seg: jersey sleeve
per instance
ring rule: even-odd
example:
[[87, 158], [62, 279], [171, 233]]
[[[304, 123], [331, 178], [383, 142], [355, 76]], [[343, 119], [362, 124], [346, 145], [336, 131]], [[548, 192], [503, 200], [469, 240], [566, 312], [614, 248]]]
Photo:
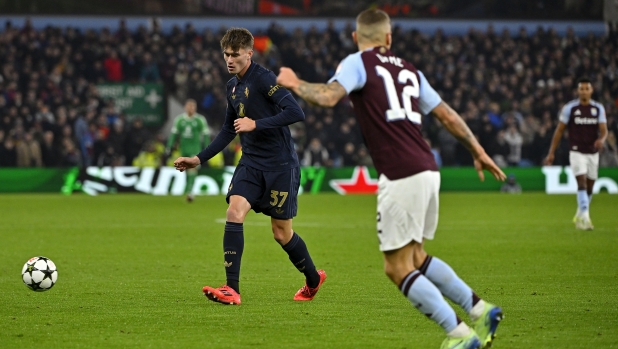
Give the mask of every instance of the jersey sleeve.
[[362, 52], [358, 52], [348, 56], [340, 62], [335, 74], [328, 82], [329, 83], [336, 81], [343, 86], [347, 93], [348, 94], [353, 91], [361, 89], [365, 85], [367, 78], [367, 74], [361, 56]]
[[567, 103], [561, 110], [558, 117], [559, 121], [565, 124], [568, 124], [570, 117], [570, 107]]
[[599, 103], [598, 107], [599, 111], [598, 122], [601, 123], [607, 123], [607, 119], [605, 109], [603, 105]]
[[271, 100], [274, 104], [278, 104], [287, 96], [291, 94], [287, 89], [280, 85], [276, 84], [276, 75], [272, 71], [268, 71], [260, 76], [260, 90], [266, 98]]
[[439, 105], [442, 100], [438, 93], [435, 91], [421, 71], [417, 71], [419, 75], [420, 79], [419, 110], [420, 108], [421, 113], [427, 115], [435, 108]]

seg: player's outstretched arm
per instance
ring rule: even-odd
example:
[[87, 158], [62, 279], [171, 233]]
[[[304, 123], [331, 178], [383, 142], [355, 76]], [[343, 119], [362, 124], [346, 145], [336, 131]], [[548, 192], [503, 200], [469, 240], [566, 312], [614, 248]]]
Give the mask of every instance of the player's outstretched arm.
[[185, 171], [185, 170], [197, 167], [201, 163], [199, 158], [196, 156], [192, 157], [179, 157], [176, 161], [175, 159], [174, 164], [175, 168], [181, 172]]
[[277, 83], [296, 93], [299, 96], [308, 102], [317, 105], [325, 107], [332, 107], [337, 104], [337, 102], [347, 94], [345, 89], [339, 82], [335, 81], [327, 84], [321, 83], [309, 83], [298, 78], [294, 71], [290, 68], [282, 67], [277, 78]]
[[431, 112], [457, 140], [458, 139], [471, 153], [474, 159], [474, 166], [482, 182], [484, 178], [483, 170], [487, 170], [498, 180], [503, 181], [507, 178], [504, 173], [485, 152], [483, 148], [478, 142], [473, 134], [463, 119], [445, 102], [440, 102]]
[[555, 151], [557, 148], [562, 138], [564, 131], [566, 127], [566, 124], [562, 122], [559, 122], [554, 133], [551, 144], [548, 154], [544, 160], [543, 162], [545, 166], [550, 166], [553, 164]]

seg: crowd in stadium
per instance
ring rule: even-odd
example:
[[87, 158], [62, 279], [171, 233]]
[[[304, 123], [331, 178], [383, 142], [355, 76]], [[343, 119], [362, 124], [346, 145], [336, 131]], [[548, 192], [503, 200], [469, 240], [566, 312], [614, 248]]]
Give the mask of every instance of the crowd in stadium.
[[[223, 122], [226, 106], [225, 83], [229, 79], [219, 45], [222, 30], [196, 31], [191, 24], [165, 32], [156, 26], [129, 31], [121, 20], [119, 28], [98, 31], [51, 27], [37, 31], [27, 22], [20, 26], [8, 22], [0, 32], [0, 167], [133, 165], [140, 152], [161, 150], [165, 136], [159, 130], [145, 127], [140, 120], [128, 120], [113, 102], [99, 97], [95, 84], [105, 82], [161, 82], [167, 94], [182, 102], [190, 97], [198, 102], [198, 112], [205, 115], [214, 137]], [[601, 166], [618, 166], [618, 57], [618, 32], [610, 30], [608, 35], [578, 37], [571, 31], [562, 37], [552, 30], [497, 32], [490, 26], [484, 31], [471, 30], [464, 35], [448, 36], [439, 31], [430, 36], [394, 27], [394, 52], [417, 66], [446, 102], [461, 114], [487, 151], [500, 166], [538, 166], [547, 152], [560, 108], [575, 96], [577, 78], [591, 78], [595, 91], [593, 98], [604, 105], [607, 113], [609, 136], [601, 155]], [[254, 34], [256, 41], [254, 60], [277, 72], [280, 66], [291, 66], [303, 79], [313, 82], [326, 82], [334, 73], [339, 60], [357, 49], [351, 39], [352, 24], [340, 31], [333, 28], [288, 31], [274, 24]], [[309, 166], [339, 166], [372, 165], [349, 104], [346, 100], [333, 109], [317, 108], [300, 102], [306, 114], [306, 121], [291, 126], [301, 164]], [[423, 130], [440, 166], [467, 166], [473, 164], [469, 153], [431, 116], [423, 118]], [[568, 142], [564, 139], [554, 164], [568, 165]]]

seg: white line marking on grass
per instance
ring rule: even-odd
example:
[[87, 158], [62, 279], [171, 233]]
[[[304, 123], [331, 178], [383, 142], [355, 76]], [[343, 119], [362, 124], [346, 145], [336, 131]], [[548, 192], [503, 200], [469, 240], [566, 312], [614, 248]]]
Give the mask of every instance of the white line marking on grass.
[[[292, 226], [305, 227], [324, 227], [334, 229], [332, 228], [342, 229], [340, 228], [346, 229], [350, 229], [367, 228], [359, 224], [330, 224], [315, 222], [294, 222]], [[265, 222], [245, 221], [242, 225], [257, 226], [270, 226], [270, 222]], [[225, 224], [226, 222], [226, 218], [217, 218], [214, 223]]]

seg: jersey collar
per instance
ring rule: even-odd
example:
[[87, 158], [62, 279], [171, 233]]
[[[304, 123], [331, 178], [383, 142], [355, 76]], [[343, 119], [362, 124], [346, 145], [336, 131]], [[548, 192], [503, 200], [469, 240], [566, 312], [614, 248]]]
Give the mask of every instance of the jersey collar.
[[236, 76], [237, 82], [237, 85], [242, 82], [249, 78], [249, 77], [257, 64], [253, 61], [252, 60], [250, 66], [247, 70], [245, 74], [242, 78], [239, 78], [237, 74]]

